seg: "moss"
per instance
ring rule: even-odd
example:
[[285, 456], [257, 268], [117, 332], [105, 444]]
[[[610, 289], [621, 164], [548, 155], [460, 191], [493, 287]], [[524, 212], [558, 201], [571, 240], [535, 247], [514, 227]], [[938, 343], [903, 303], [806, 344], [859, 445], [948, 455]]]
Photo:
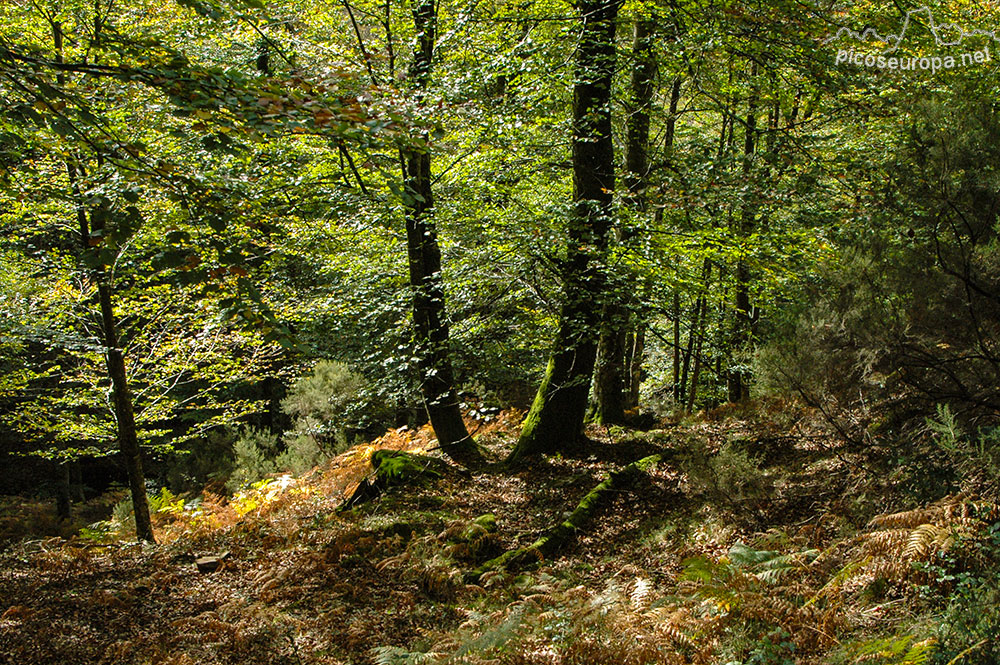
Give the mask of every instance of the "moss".
[[405, 484], [414, 480], [428, 478], [437, 478], [443, 475], [442, 462], [438, 459], [414, 455], [400, 451], [378, 450], [372, 455], [371, 462], [376, 471], [376, 482], [383, 482], [386, 486], [400, 484]]
[[528, 547], [509, 551], [485, 563], [478, 569], [468, 576], [472, 579], [478, 579], [484, 572], [514, 567], [520, 567], [536, 563], [555, 554], [591, 519], [605, 496], [626, 486], [638, 475], [645, 472], [663, 459], [663, 454], [653, 454], [628, 465], [620, 470], [611, 473], [583, 497], [569, 517], [547, 532]]
[[473, 523], [481, 527], [491, 533], [497, 530], [496, 516], [490, 512], [476, 517], [473, 521]]

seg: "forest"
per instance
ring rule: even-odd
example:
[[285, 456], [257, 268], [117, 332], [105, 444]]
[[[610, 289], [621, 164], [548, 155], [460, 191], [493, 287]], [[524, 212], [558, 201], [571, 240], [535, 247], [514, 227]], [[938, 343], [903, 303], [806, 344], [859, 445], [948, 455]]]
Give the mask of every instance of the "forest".
[[1000, 662], [1000, 31], [1000, 5], [992, 1], [814, 0], [1, 0], [0, 26], [0, 665], [247, 665], [991, 665]]

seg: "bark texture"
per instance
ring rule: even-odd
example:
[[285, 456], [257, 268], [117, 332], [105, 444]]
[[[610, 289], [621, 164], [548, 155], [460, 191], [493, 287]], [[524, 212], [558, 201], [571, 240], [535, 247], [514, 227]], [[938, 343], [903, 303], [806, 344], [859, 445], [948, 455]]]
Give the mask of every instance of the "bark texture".
[[[449, 348], [449, 333], [441, 273], [441, 254], [432, 215], [433, 205], [431, 158], [428, 148], [404, 150], [401, 155], [403, 177], [409, 276], [413, 294], [412, 307], [417, 361], [422, 395], [429, 418], [443, 452], [457, 461], [470, 466], [481, 462], [480, 452], [465, 426], [454, 389], [454, 377]], [[433, 0], [421, 0], [413, 9], [414, 25], [417, 33], [413, 65], [409, 75], [419, 96], [427, 89], [432, 65], [436, 30], [436, 6]]]
[[571, 446], [581, 434], [587, 408], [600, 328], [600, 308], [605, 292], [605, 258], [611, 219], [611, 206], [614, 183], [613, 147], [611, 132], [611, 88], [615, 60], [614, 37], [618, 6], [616, 0], [584, 0], [578, 3], [583, 28], [576, 54], [576, 79], [573, 104], [574, 126], [573, 138], [574, 204], [569, 220], [567, 255], [562, 267], [564, 298], [558, 330], [545, 374], [511, 457], [512, 461], [537, 453], [552, 452]]

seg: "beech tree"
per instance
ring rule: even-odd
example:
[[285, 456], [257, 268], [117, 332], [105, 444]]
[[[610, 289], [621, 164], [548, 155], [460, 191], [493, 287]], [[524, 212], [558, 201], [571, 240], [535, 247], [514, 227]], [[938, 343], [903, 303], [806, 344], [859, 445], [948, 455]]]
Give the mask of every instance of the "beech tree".
[[574, 85], [572, 157], [573, 173], [573, 201], [567, 224], [567, 254], [561, 269], [564, 294], [558, 329], [546, 371], [531, 408], [524, 421], [521, 434], [510, 458], [516, 460], [529, 455], [571, 447], [581, 433], [587, 408], [591, 378], [595, 362], [600, 321], [600, 303], [604, 301], [606, 289], [605, 263], [611, 220], [615, 176], [611, 120], [611, 95], [615, 63], [615, 38], [618, 8], [617, 0], [582, 0], [576, 5], [582, 24], [576, 55], [576, 81]]
[[[401, 154], [403, 174], [403, 198], [406, 209], [406, 235], [410, 285], [413, 292], [412, 309], [420, 386], [425, 407], [442, 450], [450, 456], [463, 463], [476, 463], [480, 457], [477, 448], [464, 423], [454, 388], [454, 377], [450, 359], [448, 327], [441, 273], [441, 254], [433, 217], [433, 198], [430, 147], [426, 145], [404, 149]], [[437, 25], [437, 3], [433, 0], [417, 0], [413, 7], [415, 46], [409, 77], [419, 100], [426, 91], [432, 71]]]

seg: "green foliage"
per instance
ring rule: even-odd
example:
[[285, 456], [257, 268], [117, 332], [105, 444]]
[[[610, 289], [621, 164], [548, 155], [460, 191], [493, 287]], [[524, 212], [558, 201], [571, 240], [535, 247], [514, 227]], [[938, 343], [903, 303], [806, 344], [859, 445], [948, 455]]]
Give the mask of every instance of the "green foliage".
[[253, 427], [245, 427], [240, 430], [233, 444], [234, 470], [227, 483], [227, 487], [233, 491], [258, 481], [270, 474], [277, 472], [279, 468], [276, 461], [280, 453], [279, 436]]
[[283, 463], [296, 472], [312, 466], [323, 457], [335, 455], [343, 451], [364, 433], [380, 434], [388, 420], [387, 410], [374, 394], [373, 386], [360, 375], [341, 362], [320, 360], [310, 374], [297, 380], [291, 387], [288, 395], [281, 403], [283, 411], [293, 418], [293, 428], [283, 436], [291, 456]]
[[926, 425], [931, 432], [935, 442], [948, 456], [948, 463], [952, 465], [965, 486], [977, 488], [981, 491], [994, 492], [1000, 485], [1000, 428], [994, 427], [980, 428], [974, 435], [965, 434], [952, 411], [947, 405], [937, 405], [937, 418], [926, 418]]
[[747, 658], [740, 665], [795, 665], [796, 661], [794, 656], [795, 644], [791, 641], [788, 632], [781, 628], [777, 628], [760, 637], [753, 645]]
[[[91, 538], [99, 541], [107, 539], [112, 534], [116, 537], [135, 534], [135, 522], [133, 505], [131, 496], [127, 496], [113, 506], [110, 521], [91, 524], [80, 536], [84, 538]], [[177, 515], [183, 513], [185, 509], [185, 503], [184, 499], [173, 494], [168, 488], [164, 487], [156, 494], [146, 495], [151, 516], [160, 513], [168, 515]]]
[[852, 662], [868, 662], [884, 665], [924, 665], [930, 662], [938, 662], [942, 654], [937, 650], [935, 640], [931, 639], [920, 639], [912, 635], [895, 636], [875, 639], [851, 645], [850, 650]]
[[429, 652], [411, 651], [400, 647], [390, 646], [381, 646], [372, 648], [372, 654], [374, 662], [378, 665], [420, 665], [427, 663], [436, 662], [440, 655], [433, 652]]
[[[972, 569], [953, 560], [951, 566], [938, 568], [938, 580], [952, 591], [943, 599], [946, 604], [935, 633], [939, 644], [933, 661], [936, 665], [958, 663], [973, 665], [986, 665], [998, 662], [1000, 650], [996, 637], [1000, 632], [1000, 523], [993, 523], [984, 538], [964, 543], [964, 556], [977, 565]], [[951, 572], [956, 569], [962, 572]]]

